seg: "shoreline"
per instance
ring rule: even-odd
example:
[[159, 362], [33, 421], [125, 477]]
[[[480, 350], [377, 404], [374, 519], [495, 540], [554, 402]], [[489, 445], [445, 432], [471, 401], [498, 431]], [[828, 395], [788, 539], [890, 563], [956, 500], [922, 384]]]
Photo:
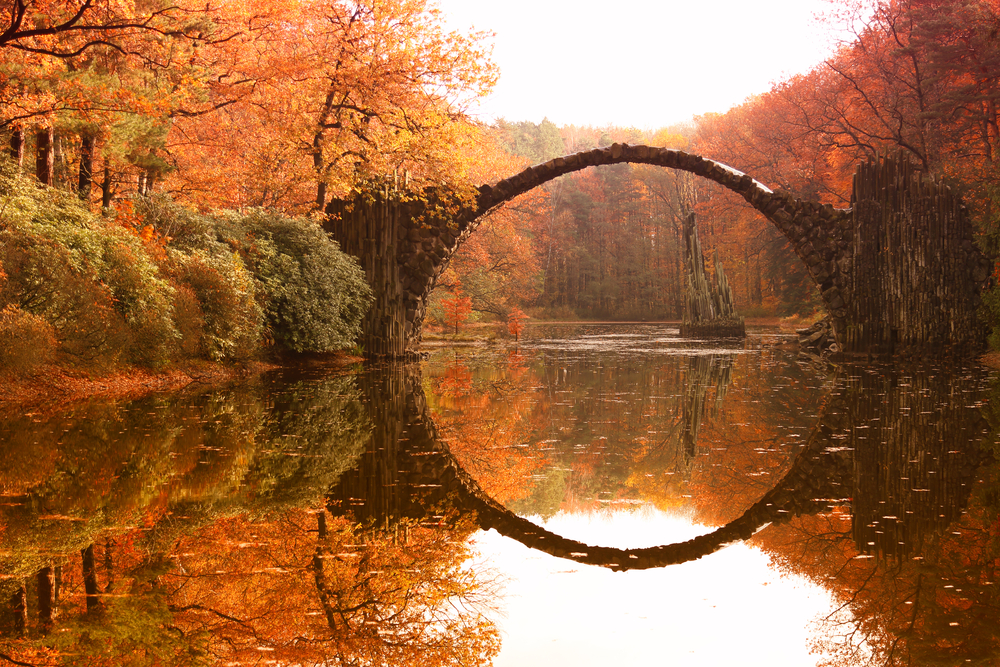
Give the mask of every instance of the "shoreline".
[[159, 370], [134, 367], [121, 369], [109, 374], [90, 374], [70, 367], [51, 366], [39, 373], [26, 377], [0, 376], [0, 410], [7, 411], [22, 409], [37, 412], [57, 410], [74, 403], [95, 399], [112, 400], [134, 400], [157, 392], [180, 392], [193, 387], [221, 386], [277, 370], [303, 368], [329, 368], [344, 371], [361, 359], [342, 354], [312, 355], [299, 358], [251, 361], [232, 365], [209, 362], [202, 362]]
[[[197, 386], [220, 386], [278, 370], [311, 369], [327, 368], [346, 371], [351, 365], [367, 361], [344, 353], [253, 361], [230, 365], [214, 362], [200, 362], [158, 370], [133, 367], [102, 375], [92, 374], [69, 367], [51, 366], [42, 372], [26, 377], [0, 375], [0, 410], [26, 409], [32, 411], [57, 410], [67, 405], [93, 399], [116, 400], [131, 400], [159, 392], [178, 392]], [[429, 347], [487, 343], [487, 338], [473, 335], [465, 340], [433, 335], [425, 343]], [[993, 369], [1000, 369], [1000, 351], [990, 351], [970, 360]], [[536, 324], [608, 323], [617, 325], [621, 322], [573, 321], [558, 322], [534, 320]], [[753, 326], [776, 326], [776, 322], [758, 322]], [[497, 326], [484, 323], [469, 328], [480, 329]]]

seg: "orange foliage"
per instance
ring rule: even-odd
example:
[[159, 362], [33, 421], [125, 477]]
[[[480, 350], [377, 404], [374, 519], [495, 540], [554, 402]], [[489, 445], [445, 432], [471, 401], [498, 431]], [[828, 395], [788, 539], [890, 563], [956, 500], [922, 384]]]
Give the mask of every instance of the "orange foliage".
[[527, 316], [523, 311], [515, 307], [508, 316], [508, 330], [510, 334], [514, 336], [516, 342], [519, 340], [520, 335], [523, 331], [525, 326], [524, 321]]
[[[509, 356], [505, 371], [496, 372], [492, 378], [473, 380], [473, 375], [459, 359], [448, 365], [444, 373], [432, 380], [435, 399], [432, 406], [435, 421], [453, 454], [462, 465], [492, 497], [501, 502], [508, 502], [527, 497], [533, 488], [532, 476], [550, 465], [542, 443], [534, 439], [538, 417], [533, 409], [536, 398], [531, 391], [532, 375], [526, 372], [522, 355], [514, 353]], [[494, 400], [494, 391], [502, 391], [502, 400]]]
[[186, 633], [210, 632], [209, 653], [219, 661], [256, 660], [264, 650], [270, 659], [297, 663], [336, 660], [342, 664], [487, 665], [499, 648], [498, 630], [482, 615], [494, 592], [490, 581], [462, 565], [468, 556], [467, 538], [473, 527], [463, 524], [453, 531], [412, 526], [404, 531], [368, 531], [341, 518], [322, 524], [317, 538], [316, 515], [299, 510], [271, 520], [254, 522], [241, 517], [218, 521], [179, 541], [171, 555], [180, 566], [162, 578], [176, 625]]
[[454, 333], [457, 334], [461, 324], [463, 324], [470, 314], [472, 310], [472, 301], [470, 297], [462, 297], [461, 286], [455, 286], [452, 294], [443, 301], [444, 314], [444, 321], [447, 326], [454, 328]]

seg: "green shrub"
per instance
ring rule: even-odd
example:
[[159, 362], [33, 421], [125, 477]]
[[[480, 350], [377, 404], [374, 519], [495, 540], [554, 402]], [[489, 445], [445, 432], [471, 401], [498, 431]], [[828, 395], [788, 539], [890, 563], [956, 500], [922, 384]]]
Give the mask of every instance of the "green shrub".
[[0, 262], [5, 268], [7, 279], [0, 289], [0, 307], [12, 306], [41, 318], [53, 327], [60, 355], [78, 363], [89, 364], [101, 357], [110, 361], [124, 342], [125, 325], [114, 309], [112, 294], [92, 272], [74, 268], [68, 249], [57, 242], [24, 229], [10, 227], [0, 233]]
[[197, 336], [196, 340], [184, 344], [213, 359], [244, 359], [254, 354], [260, 346], [263, 333], [263, 312], [256, 299], [256, 284], [238, 254], [217, 250], [215, 255], [197, 249], [190, 256], [176, 250], [170, 253], [170, 270], [179, 284], [187, 288], [197, 301], [193, 304], [187, 303], [185, 327], [189, 336]]
[[189, 358], [198, 357], [203, 355], [205, 318], [196, 294], [193, 288], [187, 285], [175, 284], [175, 292], [173, 306], [175, 325], [180, 336], [177, 342], [176, 349], [180, 357]]
[[40, 317], [26, 312], [15, 305], [8, 305], [0, 311], [0, 368], [15, 374], [28, 374], [52, 360], [57, 345], [53, 326]]
[[72, 194], [31, 183], [11, 171], [9, 163], [0, 164], [0, 204], [0, 260], [7, 268], [8, 278], [0, 294], [0, 308], [10, 303], [49, 322], [56, 332], [60, 353], [80, 362], [112, 361], [122, 354], [130, 361], [155, 365], [165, 361], [178, 335], [172, 317], [173, 288], [160, 276], [159, 269], [143, 243], [134, 233], [109, 223], [89, 212]]
[[356, 260], [340, 251], [339, 245], [328, 236], [316, 222], [299, 218], [287, 218], [258, 211], [247, 216], [241, 221], [247, 233], [245, 252], [256, 277], [263, 286], [268, 324], [276, 341], [297, 352], [328, 352], [352, 347], [361, 332], [360, 323], [371, 301], [371, 291]]
[[[360, 268], [314, 222], [265, 213], [205, 215], [183, 209], [162, 198], [137, 199], [134, 206], [142, 222], [134, 230], [92, 215], [72, 194], [42, 186], [18, 175], [9, 162], [0, 156], [0, 307], [21, 313], [18, 326], [45, 323], [56, 342], [56, 355], [76, 363], [109, 365], [120, 359], [153, 367], [175, 357], [205, 356], [214, 359], [244, 359], [255, 353], [268, 338], [294, 351], [328, 351], [350, 347], [360, 331], [360, 322], [371, 296]], [[160, 237], [138, 236], [144, 224], [152, 224]], [[169, 238], [166, 249], [155, 241]]]
[[[371, 293], [357, 261], [340, 251], [339, 246], [313, 220], [286, 217], [258, 210], [247, 213], [231, 212], [209, 216], [182, 209], [163, 198], [143, 200], [136, 208], [147, 222], [171, 238], [171, 247], [190, 256], [200, 252], [211, 258], [236, 252], [253, 275], [257, 297], [273, 341], [296, 352], [338, 350], [351, 347], [360, 333], [360, 323], [371, 301]], [[203, 300], [205, 293], [195, 289], [208, 323], [210, 318]]]

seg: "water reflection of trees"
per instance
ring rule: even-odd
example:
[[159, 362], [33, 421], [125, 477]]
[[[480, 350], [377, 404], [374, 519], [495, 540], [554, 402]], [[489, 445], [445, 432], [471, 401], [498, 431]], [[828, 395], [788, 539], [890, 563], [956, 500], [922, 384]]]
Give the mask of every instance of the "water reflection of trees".
[[566, 540], [528, 523], [482, 514], [499, 529], [529, 545], [569, 559], [615, 567], [637, 567], [697, 557], [769, 524], [755, 539], [786, 570], [808, 576], [834, 592], [842, 607], [818, 625], [816, 647], [831, 657], [830, 664], [994, 664], [1000, 652], [996, 621], [1000, 598], [996, 589], [1000, 554], [1000, 471], [990, 460], [992, 438], [981, 410], [985, 376], [977, 369], [846, 367], [840, 372], [807, 441], [797, 450], [795, 460], [780, 481], [744, 514], [712, 535], [672, 547], [624, 552]]
[[[975, 371], [844, 369], [819, 412], [800, 395], [808, 376], [770, 373], [736, 356], [601, 371], [603, 386], [567, 357], [539, 363], [519, 355], [487, 376], [467, 365], [443, 376], [447, 393], [426, 395], [419, 368], [391, 367], [361, 378], [330, 378], [191, 396], [175, 403], [154, 398], [132, 404], [83, 406], [61, 416], [21, 416], [2, 427], [0, 526], [0, 652], [24, 663], [75, 662], [97, 664], [276, 661], [280, 663], [479, 664], [498, 650], [498, 634], [482, 614], [495, 595], [492, 578], [462, 564], [469, 555], [467, 538], [475, 528], [466, 509], [481, 508], [483, 525], [498, 525], [510, 518], [478, 496], [439, 439], [426, 402], [454, 421], [445, 425], [499, 450], [483, 455], [497, 476], [525, 457], [528, 477], [579, 454], [586, 463], [570, 491], [615, 489], [662, 499], [698, 490], [707, 498], [698, 509], [726, 526], [675, 553], [678, 560], [700, 556], [771, 523], [754, 538], [782, 568], [807, 575], [833, 591], [843, 607], [819, 626], [819, 646], [838, 664], [991, 664], [998, 654], [1000, 469], [983, 455], [991, 446], [981, 408], [984, 377]], [[567, 558], [633, 567], [629, 555], [563, 544], [526, 522], [509, 531]], [[814, 425], [807, 439], [782, 429], [775, 415], [800, 408]], [[641, 480], [685, 477], [684, 487], [665, 489]], [[583, 447], [552, 442], [571, 430], [584, 436]], [[652, 551], [635, 556], [635, 567], [663, 564]], [[487, 420], [485, 426], [459, 420], [462, 409]], [[604, 426], [620, 431], [618, 439], [600, 438]], [[588, 465], [596, 451], [613, 463]], [[575, 373], [585, 380], [580, 391], [567, 381]], [[520, 468], [495, 488], [517, 482]]]
[[933, 664], [994, 664], [1000, 652], [996, 620], [1000, 605], [996, 584], [1000, 544], [997, 520], [1000, 477], [990, 455], [992, 436], [980, 408], [984, 397], [984, 373], [973, 369], [955, 372], [936, 368], [901, 370], [848, 367], [838, 379], [824, 415], [830, 470], [840, 469], [825, 486], [833, 496], [818, 509], [761, 532], [756, 539], [784, 569], [809, 576], [832, 591], [842, 607], [816, 627], [817, 648], [832, 656], [830, 664], [928, 665]]
[[464, 567], [472, 525], [456, 516], [447, 530], [413, 525], [404, 531], [371, 525], [363, 527], [344, 515], [328, 517], [322, 509], [328, 490], [344, 470], [354, 465], [369, 441], [377, 410], [370, 412], [355, 378], [342, 377], [253, 385], [173, 399], [153, 398], [126, 405], [93, 404], [56, 415], [28, 415], [0, 425], [0, 477], [5, 501], [0, 516], [0, 659], [29, 664], [172, 664], [276, 661], [288, 664], [483, 664], [499, 648], [496, 630], [481, 614], [494, 589], [482, 574]]
[[429, 366], [428, 394], [435, 421], [453, 454], [484, 490], [519, 513], [550, 516], [560, 509], [587, 510], [618, 502], [650, 502], [664, 508], [693, 506], [704, 523], [725, 523], [759, 498], [783, 474], [799, 445], [796, 438], [814, 422], [821, 393], [802, 389], [823, 382], [768, 349], [751, 355], [720, 351], [695, 355], [582, 357], [560, 351], [520, 354], [516, 375], [492, 355], [451, 357]]

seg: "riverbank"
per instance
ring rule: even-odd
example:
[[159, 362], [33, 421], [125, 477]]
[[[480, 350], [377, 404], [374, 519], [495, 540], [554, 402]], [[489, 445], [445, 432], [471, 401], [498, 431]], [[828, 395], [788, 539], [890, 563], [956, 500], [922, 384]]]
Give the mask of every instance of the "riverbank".
[[[0, 375], [0, 411], [23, 410], [52, 410], [68, 404], [92, 399], [115, 400], [133, 400], [153, 393], [180, 391], [197, 386], [220, 386], [254, 377], [273, 370], [302, 368], [346, 371], [353, 365], [364, 362], [362, 358], [343, 353], [288, 356], [284, 358], [230, 364], [199, 362], [158, 370], [137, 367], [123, 368], [107, 374], [91, 374], [68, 367], [53, 366], [31, 376]], [[504, 327], [490, 323], [476, 323], [462, 328], [457, 336], [433, 330], [425, 332], [424, 342], [429, 347], [460, 344], [477, 345], [505, 342], [510, 338]], [[994, 369], [1000, 369], [1000, 351], [990, 351], [978, 358], [977, 362]], [[760, 318], [747, 323], [752, 326], [778, 326], [784, 330], [795, 329], [783, 320]], [[570, 322], [536, 321], [533, 324], [596, 324], [600, 322], [574, 321]], [[674, 324], [669, 322], [652, 324]]]

